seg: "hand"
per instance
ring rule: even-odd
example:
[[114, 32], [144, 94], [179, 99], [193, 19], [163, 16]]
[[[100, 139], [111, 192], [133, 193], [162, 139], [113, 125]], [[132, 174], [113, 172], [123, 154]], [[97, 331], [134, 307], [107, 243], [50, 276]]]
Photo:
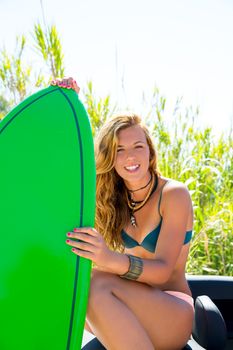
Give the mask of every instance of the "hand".
[[80, 90], [80, 88], [77, 84], [75, 80], [71, 77], [67, 78], [65, 78], [59, 79], [60, 78], [55, 79], [50, 82], [50, 85], [62, 87], [62, 88], [73, 89], [78, 94]]
[[103, 267], [107, 268], [107, 266], [111, 259], [113, 253], [107, 246], [101, 234], [93, 228], [87, 227], [81, 228], [75, 228], [73, 232], [68, 232], [66, 236], [70, 238], [65, 242], [69, 245], [73, 247], [72, 250], [75, 254], [82, 257], [87, 258], [94, 262], [99, 268]]

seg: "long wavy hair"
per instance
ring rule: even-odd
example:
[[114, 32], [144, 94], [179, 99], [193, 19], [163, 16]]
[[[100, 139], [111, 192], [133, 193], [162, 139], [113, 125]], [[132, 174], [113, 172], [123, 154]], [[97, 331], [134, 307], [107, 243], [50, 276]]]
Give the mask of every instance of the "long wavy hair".
[[138, 115], [130, 113], [126, 113], [116, 115], [109, 119], [101, 129], [96, 138], [95, 145], [96, 171], [97, 176], [96, 189], [96, 212], [95, 227], [103, 236], [110, 249], [122, 251], [123, 247], [121, 236], [121, 231], [128, 222], [130, 218], [126, 195], [125, 187], [123, 179], [116, 173], [114, 166], [117, 152], [118, 140], [118, 135], [121, 130], [128, 128], [132, 126], [139, 125], [144, 131], [150, 152], [150, 158], [149, 169], [158, 175], [160, 174], [157, 167], [157, 155], [147, 127], [142, 123], [141, 119]]

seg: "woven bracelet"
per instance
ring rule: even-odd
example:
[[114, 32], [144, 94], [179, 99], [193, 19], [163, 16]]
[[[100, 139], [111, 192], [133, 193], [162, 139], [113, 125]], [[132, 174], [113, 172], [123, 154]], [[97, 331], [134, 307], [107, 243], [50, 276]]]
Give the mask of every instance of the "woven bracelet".
[[127, 254], [130, 263], [128, 272], [127, 272], [119, 277], [131, 280], [137, 280], [141, 274], [143, 270], [143, 262], [141, 258], [139, 257], [134, 256], [129, 254]]

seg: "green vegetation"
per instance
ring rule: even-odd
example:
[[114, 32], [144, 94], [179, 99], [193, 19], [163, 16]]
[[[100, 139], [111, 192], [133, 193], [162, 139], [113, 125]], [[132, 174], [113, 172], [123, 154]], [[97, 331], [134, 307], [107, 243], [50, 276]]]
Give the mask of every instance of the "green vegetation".
[[[233, 275], [233, 139], [232, 130], [228, 130], [218, 138], [214, 137], [212, 128], [201, 128], [197, 109], [183, 107], [181, 98], [177, 100], [173, 111], [168, 118], [166, 109], [167, 99], [160, 94], [159, 90], [155, 87], [150, 104], [150, 110], [144, 118], [152, 133], [158, 153], [159, 167], [162, 174], [167, 177], [173, 178], [186, 184], [190, 191], [193, 203], [195, 216], [194, 227], [194, 236], [187, 267], [188, 274], [200, 274]], [[38, 54], [38, 59], [42, 60], [40, 65], [43, 69], [43, 74], [34, 70], [31, 64], [25, 62], [25, 51], [27, 47], [27, 41], [25, 37], [18, 38], [14, 55], [9, 55], [5, 49], [0, 52], [0, 78], [2, 89], [0, 93], [0, 119], [16, 104], [39, 87], [47, 86], [51, 77], [64, 76], [65, 72], [62, 46], [55, 26], [44, 30], [38, 23], [34, 28], [34, 41], [32, 46]], [[85, 98], [84, 102], [91, 120], [94, 135], [105, 121], [117, 107], [111, 105], [110, 97], [100, 98], [94, 95], [92, 82], [88, 82], [84, 94]]]
[[[24, 35], [16, 38], [16, 46], [13, 54], [9, 54], [5, 48], [0, 50], [0, 79], [2, 88], [0, 92], [0, 120], [4, 116], [7, 111], [33, 92], [38, 88], [47, 86], [50, 80], [55, 77], [64, 76], [64, 56], [63, 56], [61, 43], [55, 26], [52, 26], [43, 30], [42, 26], [39, 23], [34, 26], [33, 40], [32, 44], [28, 44], [28, 41]], [[25, 61], [27, 54], [33, 52], [33, 49], [38, 55], [38, 60], [37, 64]], [[35, 70], [35, 66], [39, 66], [43, 67], [44, 74], [40, 71]]]
[[229, 130], [218, 138], [214, 137], [212, 129], [207, 127], [203, 129], [199, 125], [198, 109], [194, 112], [192, 108], [182, 110], [181, 99], [177, 101], [173, 114], [169, 118], [165, 118], [166, 112], [166, 99], [160, 95], [158, 89], [155, 89], [153, 106], [147, 118], [148, 125], [151, 127], [159, 157], [159, 167], [162, 174], [167, 177], [173, 178], [186, 184], [190, 192], [194, 209], [194, 236], [188, 261], [187, 272], [191, 274], [233, 275], [233, 131]]

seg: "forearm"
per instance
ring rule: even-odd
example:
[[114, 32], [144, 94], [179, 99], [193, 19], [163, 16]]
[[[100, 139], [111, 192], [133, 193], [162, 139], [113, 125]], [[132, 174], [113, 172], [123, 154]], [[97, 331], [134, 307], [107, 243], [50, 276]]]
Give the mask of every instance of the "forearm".
[[145, 283], [151, 285], [160, 285], [166, 283], [169, 278], [170, 274], [170, 271], [166, 263], [160, 260], [153, 259], [143, 259], [143, 270], [141, 274], [137, 280], [139, 282]]
[[[168, 267], [163, 261], [153, 259], [142, 259], [143, 265], [143, 269], [141, 274], [137, 280], [138, 282], [145, 283], [151, 285], [155, 285], [162, 284], [166, 282], [170, 274]], [[125, 274], [129, 269], [129, 259], [127, 254], [120, 253], [116, 252], [112, 252], [111, 257], [108, 262], [107, 266], [100, 269], [120, 276]]]
[[129, 268], [129, 260], [127, 255], [125, 254], [113, 251], [111, 251], [106, 263], [102, 266], [97, 265], [97, 268], [101, 270], [102, 271], [107, 272], [118, 275], [123, 275]]

